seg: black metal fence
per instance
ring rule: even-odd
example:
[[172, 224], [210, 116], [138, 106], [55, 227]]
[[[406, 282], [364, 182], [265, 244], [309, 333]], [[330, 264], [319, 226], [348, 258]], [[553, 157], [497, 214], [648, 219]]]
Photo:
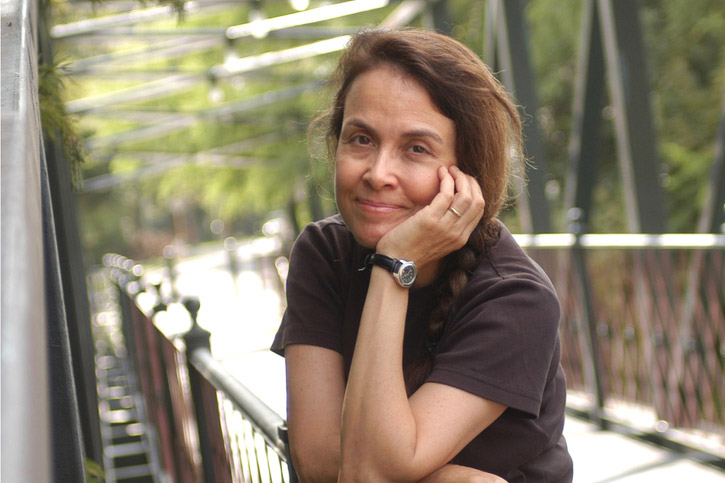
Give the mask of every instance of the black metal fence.
[[[553, 280], [562, 304], [561, 328], [562, 360], [568, 379], [569, 409], [606, 427], [615, 427], [661, 443], [695, 450], [696, 457], [725, 469], [725, 235], [594, 235], [550, 234], [546, 235], [516, 235], [518, 242], [537, 260]], [[204, 474], [207, 481], [296, 481], [290, 463], [284, 419], [266, 406], [212, 358], [209, 348], [209, 334], [195, 323], [198, 302], [186, 299], [192, 327], [180, 340], [169, 341], [134, 303], [134, 291], [127, 281], [139, 282], [138, 276], [129, 272], [129, 261], [118, 256], [108, 264], [115, 267], [115, 278], [134, 325], [125, 329], [135, 349], [138, 370], [152, 375], [140, 376], [151, 420], [157, 413], [156, 428], [176, 428], [170, 437], [158, 436], [165, 468], [176, 474]], [[187, 462], [174, 461], [186, 453]], [[171, 410], [161, 402], [171, 401]]]
[[108, 255], [104, 261], [107, 272], [118, 289], [122, 330], [133, 372], [137, 375], [148, 418], [157, 442], [161, 470], [171, 481], [244, 482], [297, 482], [289, 455], [285, 421], [239, 382], [210, 354], [209, 334], [196, 323], [199, 299], [185, 298], [183, 302], [189, 313], [191, 327], [185, 334], [169, 339], [153, 324], [153, 317], [167, 306], [160, 300], [148, 315], [141, 310], [135, 300], [143, 288], [133, 262], [119, 255]]

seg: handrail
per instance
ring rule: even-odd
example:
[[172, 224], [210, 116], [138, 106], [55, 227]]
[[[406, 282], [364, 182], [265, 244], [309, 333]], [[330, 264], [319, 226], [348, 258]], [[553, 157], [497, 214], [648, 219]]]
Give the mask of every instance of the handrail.
[[[621, 428], [670, 447], [695, 448], [705, 461], [721, 468], [725, 467], [725, 439], [717, 448], [698, 436], [725, 428], [725, 415], [719, 402], [725, 399], [725, 393], [719, 382], [723, 372], [712, 352], [721, 354], [719, 327], [723, 327], [722, 300], [715, 294], [722, 293], [725, 268], [725, 236], [714, 234], [565, 234], [513, 235], [551, 278], [562, 302], [561, 324], [562, 356], [572, 400], [567, 410], [589, 417], [603, 427]], [[193, 328], [185, 337], [187, 362], [214, 394], [210, 403], [208, 388], [205, 406], [213, 412], [218, 404], [224, 420], [226, 407], [235, 406], [257, 437], [288, 466], [290, 482], [295, 480], [289, 456], [285, 421], [232, 376], [221, 363], [213, 359], [208, 346], [195, 342], [210, 336], [194, 322], [198, 304], [185, 304], [192, 314]], [[119, 260], [125, 270], [131, 270], [134, 262]], [[249, 443], [239, 438], [240, 447]], [[636, 414], [640, 416], [638, 420], [629, 419]], [[646, 409], [647, 418], [640, 417]]]
[[[198, 325], [196, 319], [199, 308], [199, 300], [193, 297], [185, 297], [181, 302], [188, 310], [192, 323], [191, 328], [185, 333], [172, 336], [174, 340], [183, 340], [186, 350], [177, 351], [177, 358], [183, 359], [189, 374], [181, 377], [189, 381], [188, 390], [192, 406], [188, 408], [189, 414], [193, 414], [198, 433], [198, 446], [192, 449], [201, 455], [199, 472], [204, 475], [204, 481], [238, 481], [240, 472], [255, 470], [248, 467], [241, 469], [238, 455], [233, 454], [232, 432], [245, 431], [229, 422], [229, 415], [219, 408], [217, 399], [230, 403], [235, 407], [235, 411], [252, 427], [254, 433], [264, 439], [266, 446], [277, 455], [278, 461], [287, 465], [287, 469], [278, 468], [285, 473], [283, 480], [292, 483], [297, 481], [289, 454], [286, 421], [233, 376], [211, 353], [209, 342], [209, 333]], [[130, 353], [135, 353], [135, 343], [140, 342], [143, 347], [153, 347], [155, 342], [142, 340], [152, 334], [168, 343], [169, 339], [153, 326], [152, 318], [156, 312], [166, 310], [166, 301], [157, 303], [151, 314], [145, 314], [136, 303], [135, 296], [144, 291], [140, 278], [143, 267], [120, 255], [107, 254], [104, 258], [104, 263], [110, 270], [109, 274], [125, 299], [123, 303], [135, 305], [135, 324], [125, 324], [127, 347]], [[255, 444], [244, 440], [244, 444], [250, 446], [236, 451], [253, 453]], [[143, 373], [146, 364], [138, 364], [139, 378], [154, 378]], [[182, 367], [167, 367], [164, 371], [187, 371]], [[169, 398], [177, 402], [184, 398], [169, 393]], [[147, 359], [159, 356], [145, 352], [142, 356]], [[166, 364], [161, 356], [154, 364]], [[261, 459], [257, 459], [256, 463], [258, 472]], [[245, 473], [241, 479], [245, 481], [249, 475]], [[165, 391], [173, 392], [172, 388], [166, 387]], [[167, 461], [166, 465], [173, 466], [173, 462]], [[155, 404], [152, 397], [148, 404]]]
[[243, 410], [248, 419], [262, 434], [266, 440], [280, 451], [286, 451], [287, 442], [279, 430], [286, 432], [286, 421], [229, 373], [220, 362], [215, 359], [207, 348], [197, 348], [187, 355], [190, 360], [218, 390], [223, 392], [237, 407]]
[[2, 313], [1, 414], [2, 437], [1, 480], [6, 481], [22, 481], [51, 482], [52, 467], [50, 403], [47, 350], [45, 276], [43, 236], [40, 136], [40, 126], [36, 79], [37, 73], [36, 35], [37, 31], [37, 2], [28, 0], [2, 2], [2, 52], [1, 73], [2, 80], [1, 175], [1, 274], [0, 309]]
[[627, 233], [587, 234], [577, 235], [573, 233], [547, 233], [543, 234], [514, 234], [515, 241], [525, 248], [562, 248], [571, 247], [577, 244], [582, 247], [591, 248], [681, 248], [686, 249], [690, 248], [707, 249], [725, 248], [725, 235], [715, 234], [680, 233], [652, 234]]

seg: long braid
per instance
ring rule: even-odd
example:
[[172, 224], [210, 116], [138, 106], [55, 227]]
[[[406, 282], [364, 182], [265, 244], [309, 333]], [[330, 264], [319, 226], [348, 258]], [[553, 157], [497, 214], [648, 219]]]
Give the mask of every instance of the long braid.
[[420, 387], [432, 370], [435, 357], [435, 347], [442, 335], [445, 324], [453, 310], [471, 275], [483, 255], [489, 235], [493, 234], [490, 225], [497, 227], [495, 221], [487, 224], [481, 222], [471, 235], [466, 245], [460, 249], [448, 255], [443, 259], [441, 276], [444, 282], [440, 285], [438, 293], [438, 302], [431, 314], [427, 331], [425, 356], [406, 367], [404, 372], [407, 392], [409, 396]]

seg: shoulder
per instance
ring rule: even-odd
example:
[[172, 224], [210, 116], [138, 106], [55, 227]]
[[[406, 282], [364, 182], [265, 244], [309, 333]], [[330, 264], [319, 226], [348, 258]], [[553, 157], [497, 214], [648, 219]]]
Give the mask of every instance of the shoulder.
[[478, 266], [474, 271], [462, 295], [460, 308], [465, 311], [484, 304], [496, 306], [498, 311], [505, 306], [505, 313], [537, 314], [536, 319], [558, 326], [560, 311], [558, 299], [553, 285], [543, 269], [532, 259], [525, 252], [517, 243], [508, 229], [501, 223], [498, 241], [489, 247]]
[[322, 256], [330, 260], [336, 260], [346, 257], [355, 244], [353, 236], [346, 226], [340, 215], [334, 215], [327, 218], [308, 224], [299, 235], [292, 248], [291, 256], [291, 260], [309, 257], [312, 253], [318, 253]]

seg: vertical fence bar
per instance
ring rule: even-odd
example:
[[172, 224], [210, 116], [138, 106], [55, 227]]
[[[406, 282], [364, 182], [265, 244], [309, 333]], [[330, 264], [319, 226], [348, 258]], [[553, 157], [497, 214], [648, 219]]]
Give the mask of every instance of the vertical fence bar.
[[581, 239], [583, 226], [576, 217], [581, 212], [572, 209], [571, 214], [575, 216], [570, 226], [575, 236], [574, 243], [571, 249], [571, 260], [579, 282], [581, 291], [581, 306], [583, 319], [581, 325], [584, 340], [579, 339], [584, 353], [582, 359], [585, 375], [585, 382], [594, 397], [594, 405], [590, 409], [590, 417], [605, 430], [608, 425], [603, 417], [603, 412], [605, 399], [603, 375], [601, 368], [601, 353], [597, 333], [597, 322], [593, 306], [591, 281], [588, 272], [584, 250], [581, 244]]

